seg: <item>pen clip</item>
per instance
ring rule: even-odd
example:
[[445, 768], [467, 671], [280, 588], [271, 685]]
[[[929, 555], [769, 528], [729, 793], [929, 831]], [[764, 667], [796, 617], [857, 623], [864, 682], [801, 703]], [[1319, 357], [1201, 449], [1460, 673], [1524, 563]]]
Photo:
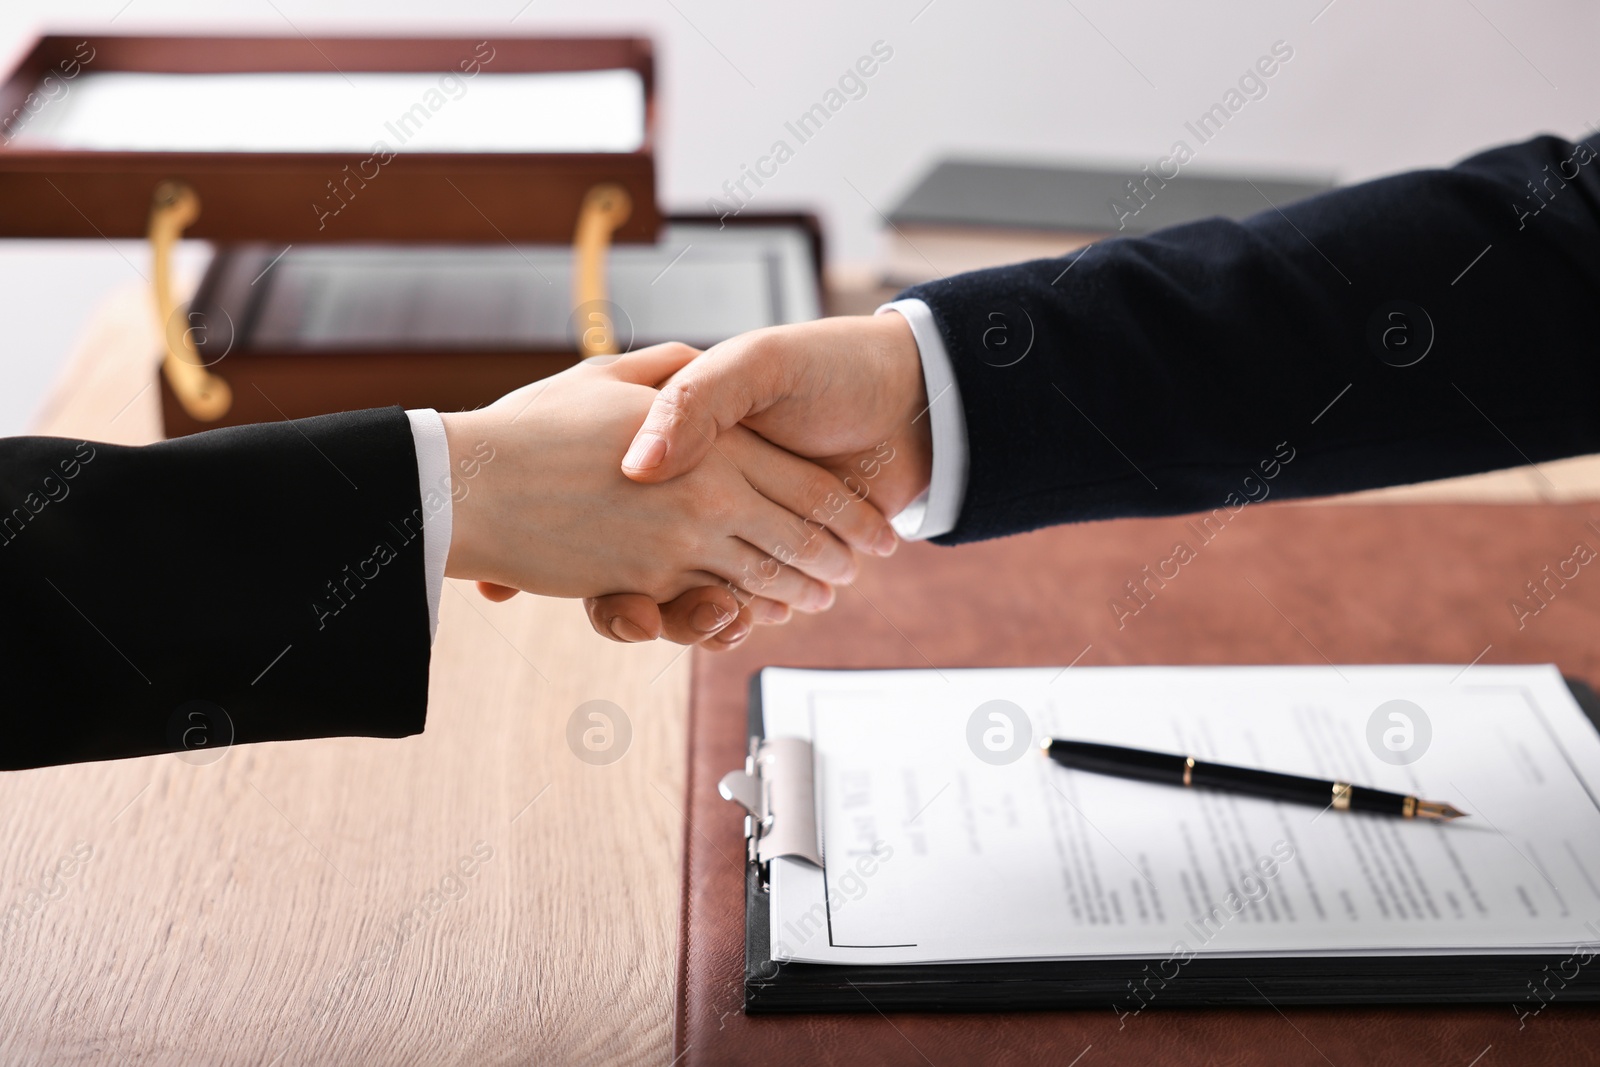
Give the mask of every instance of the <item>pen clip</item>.
[[754, 737], [743, 769], [727, 773], [717, 787], [723, 798], [740, 804], [746, 810], [745, 833], [749, 843], [748, 861], [766, 864], [778, 857], [802, 859], [818, 867], [823, 867], [815, 809], [813, 778], [813, 750], [809, 741], [799, 738], [779, 738], [763, 740]]

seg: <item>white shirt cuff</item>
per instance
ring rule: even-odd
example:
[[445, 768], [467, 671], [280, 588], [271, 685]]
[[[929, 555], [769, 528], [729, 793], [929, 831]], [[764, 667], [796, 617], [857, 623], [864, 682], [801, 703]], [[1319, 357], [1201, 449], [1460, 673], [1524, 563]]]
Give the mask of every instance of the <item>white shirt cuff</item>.
[[435, 409], [406, 410], [413, 434], [419, 480], [419, 499], [422, 504], [425, 576], [431, 639], [436, 632], [445, 571], [452, 535], [453, 499], [448, 443], [441, 417]]
[[929, 489], [890, 521], [903, 540], [922, 540], [948, 533], [955, 527], [963, 503], [969, 468], [969, 455], [964, 410], [948, 353], [928, 305], [918, 299], [902, 299], [885, 304], [876, 313], [897, 312], [907, 320], [919, 349], [929, 407], [922, 417], [930, 418], [932, 446], [932, 469]]

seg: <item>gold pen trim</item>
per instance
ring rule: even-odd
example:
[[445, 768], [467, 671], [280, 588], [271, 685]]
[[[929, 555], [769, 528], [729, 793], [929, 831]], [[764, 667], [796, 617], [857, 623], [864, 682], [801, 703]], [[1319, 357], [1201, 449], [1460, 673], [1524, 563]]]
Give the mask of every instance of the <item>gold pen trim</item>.
[[1185, 762], [1182, 783], [1185, 787], [1192, 787], [1192, 773], [1196, 762], [1193, 757], [1185, 757]]
[[1332, 785], [1332, 806], [1335, 810], [1344, 811], [1350, 811], [1352, 787], [1348, 782], [1334, 781]]
[[1403, 799], [1402, 806], [1402, 816], [1409, 819], [1416, 817], [1417, 799], [1413, 796], [1407, 796]]
[[1461, 811], [1449, 803], [1420, 800], [1416, 802], [1416, 813], [1419, 818], [1439, 820], [1448, 822], [1458, 818], [1466, 817], [1467, 813]]

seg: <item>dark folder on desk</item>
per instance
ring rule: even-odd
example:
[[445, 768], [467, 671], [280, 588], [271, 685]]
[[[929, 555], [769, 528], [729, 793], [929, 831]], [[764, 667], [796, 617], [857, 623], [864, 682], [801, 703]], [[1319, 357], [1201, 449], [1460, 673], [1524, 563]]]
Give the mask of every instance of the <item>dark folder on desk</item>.
[[1120, 168], [981, 159], [950, 158], [937, 162], [888, 213], [884, 234], [886, 284], [905, 287], [947, 275], [1040, 258], [1060, 257], [1106, 237], [1144, 235], [1163, 228], [1217, 216], [1239, 219], [1331, 189], [1331, 180], [1283, 175], [1267, 171], [1246, 174], [1194, 173], [1170, 165], [1131, 165]]
[[[1600, 592], [1573, 591], [1568, 624], [1518, 631], [1505, 611], [1504, 593], [1542, 565], [1543, 545], [1564, 542], [1588, 515], [1583, 507], [1407, 506], [1266, 507], [1231, 529], [1229, 538], [1122, 630], [1104, 604], [1122, 578], [1171, 545], [1171, 520], [1141, 520], [1064, 528], [955, 549], [912, 544], [843, 593], [833, 615], [760, 632], [734, 654], [697, 657], [692, 691], [678, 1045], [686, 1063], [862, 1061], [895, 1063], [1069, 1061], [1089, 1045], [1112, 1061], [1161, 1062], [1202, 1032], [1227, 1041], [1239, 1064], [1281, 1063], [1286, 1043], [1300, 1043], [1286, 1016], [1334, 1063], [1365, 1060], [1376, 1046], [1400, 1058], [1474, 1057], [1489, 1043], [1545, 1058], [1600, 1042], [1600, 1015], [1586, 1005], [1600, 988], [1581, 960], [1594, 944], [1529, 956], [1194, 959], [1143, 1008], [1127, 991], [1145, 961], [877, 966], [771, 963], [766, 895], [757, 865], [749, 864], [738, 812], [716, 793], [720, 777], [741, 762], [760, 723], [751, 677], [770, 665], [833, 669], [938, 668], [1080, 663], [1106, 665], [1325, 662], [1408, 663], [1466, 663], [1492, 645], [1480, 663], [1558, 663], [1572, 679], [1600, 677], [1600, 657], [1582, 624], [1600, 621]], [[1592, 719], [1595, 707], [1581, 683], [1574, 688]], [[1573, 897], [1580, 916], [1600, 907]], [[1166, 1009], [1207, 1007], [1204, 1017]]]

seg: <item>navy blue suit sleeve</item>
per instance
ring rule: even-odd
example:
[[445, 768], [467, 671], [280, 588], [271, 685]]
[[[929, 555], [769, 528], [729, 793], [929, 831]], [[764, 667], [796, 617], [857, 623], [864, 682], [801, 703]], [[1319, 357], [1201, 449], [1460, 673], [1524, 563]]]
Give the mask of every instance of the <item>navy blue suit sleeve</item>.
[[952, 359], [970, 438], [970, 480], [957, 526], [942, 542], [977, 540], [1072, 521], [1232, 509], [1258, 499], [1328, 494], [1427, 480], [1600, 451], [1600, 361], [1593, 356], [1595, 311], [1600, 304], [1600, 167], [1594, 147], [1548, 136], [1482, 153], [1447, 169], [1401, 174], [1271, 208], [1240, 222], [1212, 219], [1137, 238], [1107, 240], [1073, 255], [947, 278], [906, 291], [930, 305]]
[[0, 440], [0, 597], [5, 619], [0, 665], [7, 692], [0, 704], [0, 770], [133, 756], [246, 742], [344, 735], [400, 736], [421, 731], [425, 719], [430, 645], [417, 465], [409, 420], [396, 408], [212, 431], [141, 448], [38, 437]]

